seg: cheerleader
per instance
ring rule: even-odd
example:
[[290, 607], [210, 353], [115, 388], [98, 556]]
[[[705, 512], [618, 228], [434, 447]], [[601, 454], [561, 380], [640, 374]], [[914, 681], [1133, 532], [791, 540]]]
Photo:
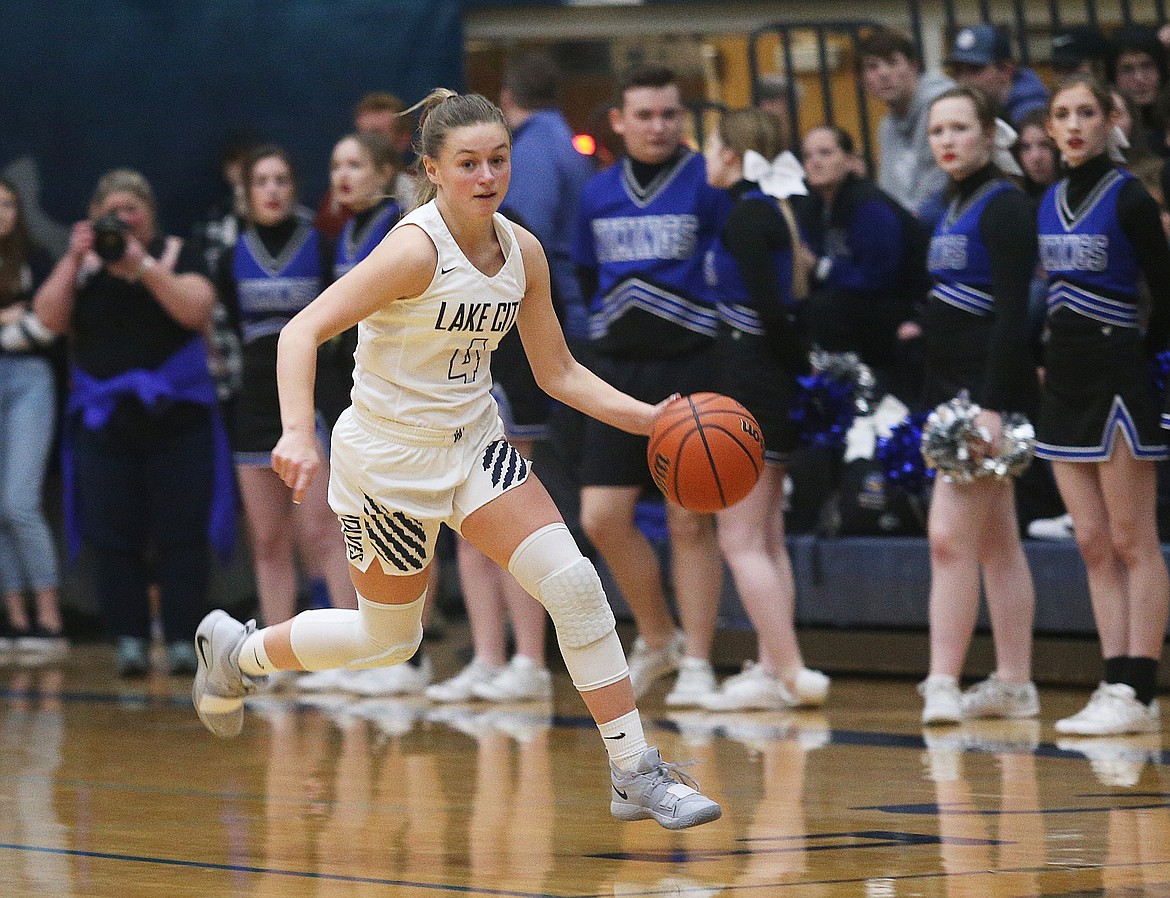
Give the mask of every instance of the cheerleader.
[[[1052, 461], [1058, 487], [1072, 519], [1075, 536], [1087, 569], [1090, 594], [1104, 658], [1104, 678], [1084, 709], [1056, 723], [1058, 732], [1083, 735], [1127, 734], [1161, 729], [1155, 687], [1170, 601], [1170, 587], [1155, 525], [1155, 462], [1168, 457], [1166, 439], [1159, 427], [1159, 402], [1150, 367], [1150, 356], [1165, 348], [1170, 327], [1170, 258], [1156, 203], [1136, 179], [1114, 163], [1116, 111], [1112, 95], [1091, 77], [1076, 76], [1059, 85], [1049, 105], [1048, 127], [1069, 172], [1045, 194], [1039, 213], [1041, 262], [1049, 277], [1042, 405], [1037, 427], [1037, 454]], [[1139, 305], [1143, 283], [1151, 298], [1148, 319]]]
[[784, 535], [783, 488], [787, 455], [797, 447], [797, 433], [790, 414], [797, 386], [796, 377], [808, 368], [806, 339], [796, 323], [799, 301], [807, 297], [811, 253], [802, 245], [788, 197], [805, 191], [800, 165], [790, 153], [780, 154], [782, 136], [776, 119], [757, 109], [728, 112], [706, 142], [707, 182], [715, 188], [729, 189], [735, 203], [711, 255], [709, 274], [718, 290], [719, 336], [723, 390], [746, 405], [761, 425], [766, 448], [764, 472], [746, 499], [716, 515], [719, 545], [760, 643], [760, 662], [725, 680], [717, 691], [703, 697], [701, 704], [711, 710], [779, 710], [797, 705], [818, 706], [824, 703], [830, 682], [822, 672], [805, 669], [794, 626], [795, 586]]
[[356, 607], [342, 544], [337, 536], [323, 483], [305, 495], [301, 509], [295, 509], [279, 477], [271, 469], [271, 451], [282, 433], [276, 383], [276, 350], [279, 333], [292, 316], [315, 298], [330, 278], [331, 248], [311, 225], [296, 214], [296, 184], [291, 164], [283, 149], [269, 144], [254, 151], [243, 173], [250, 222], [231, 253], [224, 254], [217, 280], [221, 299], [240, 329], [243, 348], [243, 375], [231, 435], [238, 480], [250, 534], [261, 616], [268, 623], [280, 623], [296, 613], [297, 571], [293, 556], [294, 540], [309, 572], [324, 576], [332, 602], [343, 607]]
[[[1037, 398], [1035, 367], [1029, 347], [1027, 317], [1030, 281], [1036, 265], [1036, 232], [1031, 201], [1003, 173], [1001, 166], [1013, 168], [1006, 138], [997, 142], [997, 135], [1011, 130], [997, 123], [990, 99], [978, 89], [958, 86], [940, 95], [929, 108], [928, 140], [940, 167], [948, 176], [948, 206], [930, 243], [929, 268], [935, 281], [926, 312], [927, 361], [925, 399], [928, 407], [951, 399], [964, 389], [983, 409], [977, 421], [993, 447], [1000, 438], [1002, 412], [1030, 412]], [[1039, 713], [1037, 693], [1031, 678], [1031, 637], [1035, 592], [1017, 528], [1013, 482], [987, 478], [968, 483], [936, 482], [928, 520], [932, 578], [929, 606], [931, 672], [918, 689], [924, 699], [923, 724], [955, 724], [965, 717], [1031, 718]], [[961, 695], [957, 685], [977, 619], [981, 581], [987, 597], [996, 652], [996, 671]]]

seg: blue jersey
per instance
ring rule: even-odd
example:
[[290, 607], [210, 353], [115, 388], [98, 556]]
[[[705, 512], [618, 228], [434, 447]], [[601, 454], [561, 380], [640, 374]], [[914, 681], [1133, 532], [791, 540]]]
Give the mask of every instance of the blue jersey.
[[672, 355], [711, 341], [718, 323], [712, 294], [704, 276], [703, 262], [730, 208], [730, 196], [707, 185], [703, 156], [686, 151], [644, 188], [638, 184], [628, 158], [593, 177], [585, 187], [580, 202], [574, 248], [575, 263], [598, 271], [598, 289], [590, 304], [590, 335], [602, 352], [619, 354], [626, 351], [654, 356]]
[[333, 277], [339, 278], [350, 270], [360, 261], [369, 255], [402, 216], [401, 208], [392, 200], [387, 202], [372, 215], [360, 229], [357, 225], [357, 216], [351, 216], [346, 223], [341, 234], [336, 247]]
[[979, 316], [990, 316], [994, 310], [994, 298], [991, 292], [992, 279], [990, 254], [980, 231], [980, 222], [990, 200], [1004, 190], [1016, 189], [1011, 183], [1000, 179], [993, 179], [982, 185], [961, 205], [957, 199], [952, 202], [938, 222], [930, 244], [927, 267], [935, 282], [930, 294], [932, 298]]
[[249, 228], [235, 245], [232, 270], [237, 287], [243, 341], [246, 345], [260, 338], [277, 334], [292, 317], [311, 302], [320, 292], [322, 277], [318, 232], [308, 223], [301, 221], [278, 258], [272, 257], [255, 231]]
[[[737, 262], [722, 240], [716, 238], [708, 255], [706, 273], [708, 285], [713, 288], [717, 296], [717, 311], [720, 318], [739, 330], [763, 336], [765, 329]], [[798, 305], [792, 295], [793, 273], [793, 256], [791, 248], [775, 251], [773, 255], [777, 281], [781, 289], [780, 304], [786, 310]], [[772, 206], [778, 216], [782, 214], [775, 207], [775, 201], [756, 186], [742, 193], [738, 201], [763, 200]]]
[[1068, 180], [1062, 180], [1047, 191], [1040, 205], [1038, 225], [1041, 264], [1048, 276], [1048, 310], [1050, 315], [1063, 306], [1080, 314], [1107, 324], [1128, 327], [1138, 327], [1138, 296], [1141, 274], [1135, 250], [1119, 223], [1116, 208], [1119, 192], [1132, 175], [1117, 169], [1110, 169], [1077, 210], [1069, 209], [1067, 196]]

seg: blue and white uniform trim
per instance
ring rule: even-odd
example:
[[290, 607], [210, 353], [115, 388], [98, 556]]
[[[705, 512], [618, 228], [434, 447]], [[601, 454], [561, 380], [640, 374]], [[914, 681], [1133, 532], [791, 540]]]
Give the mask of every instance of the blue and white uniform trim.
[[1077, 313], [1109, 325], [1132, 328], [1138, 327], [1139, 321], [1137, 304], [1131, 302], [1108, 298], [1062, 279], [1055, 279], [1049, 284], [1047, 306], [1050, 315], [1063, 305]]
[[990, 316], [994, 310], [994, 299], [992, 295], [969, 285], [960, 283], [948, 283], [938, 282], [931, 291], [930, 296], [966, 312], [982, 317]]
[[[1170, 457], [1170, 452], [1165, 445], [1147, 446], [1142, 445], [1133, 418], [1121, 397], [1116, 395], [1103, 432], [1102, 442], [1098, 446], [1084, 447], [1057, 446], [1037, 440], [1035, 447], [1037, 457], [1058, 461], [1087, 462], [1099, 462], [1108, 460], [1111, 456], [1116, 442], [1116, 435], [1120, 431], [1129, 445], [1134, 457], [1140, 460], [1164, 460]], [[1167, 416], [1163, 416], [1163, 422], [1167, 422]]]
[[622, 282], [606, 297], [601, 307], [592, 314], [590, 321], [590, 338], [599, 339], [607, 334], [611, 324], [633, 308], [640, 308], [656, 316], [693, 332], [714, 338], [719, 317], [714, 308], [688, 300], [639, 278], [633, 277]]
[[766, 332], [761, 318], [754, 308], [738, 304], [721, 302], [717, 304], [718, 318], [737, 330], [759, 336], [765, 336]]

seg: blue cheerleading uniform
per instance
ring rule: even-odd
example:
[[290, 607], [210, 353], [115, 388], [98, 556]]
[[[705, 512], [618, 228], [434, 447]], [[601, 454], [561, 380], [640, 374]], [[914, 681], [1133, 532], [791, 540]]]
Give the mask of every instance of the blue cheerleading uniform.
[[389, 232], [402, 216], [401, 207], [392, 199], [386, 199], [369, 210], [357, 213], [348, 219], [337, 242], [333, 268], [334, 279], [339, 278], [353, 268], [357, 263], [366, 258]]
[[271, 450], [282, 433], [276, 379], [276, 356], [279, 333], [293, 316], [315, 299], [329, 279], [331, 249], [309, 223], [293, 218], [269, 228], [248, 227], [230, 254], [225, 255], [220, 277], [221, 294], [238, 324], [242, 340], [242, 384], [237, 403], [231, 436], [237, 464], [269, 465]]
[[[1045, 383], [1037, 429], [1037, 455], [1056, 461], [1100, 462], [1110, 457], [1120, 431], [1137, 459], [1158, 460], [1168, 456], [1165, 434], [1159, 427], [1161, 405], [1152, 376], [1149, 355], [1166, 345], [1170, 257], [1154, 203], [1137, 180], [1102, 156], [1080, 166], [1046, 192], [1039, 209], [1041, 263], [1048, 276], [1048, 314], [1044, 338]], [[1144, 310], [1140, 288], [1144, 277], [1152, 303]]]
[[753, 414], [763, 431], [766, 460], [780, 465], [796, 447], [799, 432], [790, 414], [797, 394], [797, 376], [808, 368], [807, 340], [798, 313], [805, 296], [794, 296], [793, 236], [774, 199], [763, 193], [755, 183], [743, 180], [729, 188], [735, 203], [707, 261], [708, 282], [716, 291], [720, 324], [717, 342], [721, 369], [721, 391], [742, 403]]
[[934, 281], [924, 317], [927, 357], [923, 402], [927, 408], [948, 400], [967, 389], [973, 401], [993, 410], [1034, 412], [1038, 394], [1034, 361], [1028, 343], [1027, 314], [1031, 274], [1035, 270], [1037, 247], [1035, 222], [1030, 201], [1023, 192], [1001, 177], [997, 169], [989, 165], [950, 187], [949, 204], [937, 224], [929, 248], [928, 269]]

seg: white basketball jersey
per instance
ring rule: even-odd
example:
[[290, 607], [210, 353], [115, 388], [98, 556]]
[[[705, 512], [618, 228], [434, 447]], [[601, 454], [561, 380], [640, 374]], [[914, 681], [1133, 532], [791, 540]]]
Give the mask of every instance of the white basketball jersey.
[[520, 248], [511, 225], [501, 214], [494, 214], [495, 232], [507, 261], [494, 277], [488, 277], [473, 266], [454, 239], [433, 200], [404, 217], [392, 231], [411, 224], [423, 229], [437, 248], [438, 259], [432, 283], [420, 297], [392, 301], [359, 324], [352, 399], [355, 406], [372, 414], [412, 426], [451, 431], [470, 425], [495, 407], [490, 370], [491, 354], [514, 323], [527, 285]]

